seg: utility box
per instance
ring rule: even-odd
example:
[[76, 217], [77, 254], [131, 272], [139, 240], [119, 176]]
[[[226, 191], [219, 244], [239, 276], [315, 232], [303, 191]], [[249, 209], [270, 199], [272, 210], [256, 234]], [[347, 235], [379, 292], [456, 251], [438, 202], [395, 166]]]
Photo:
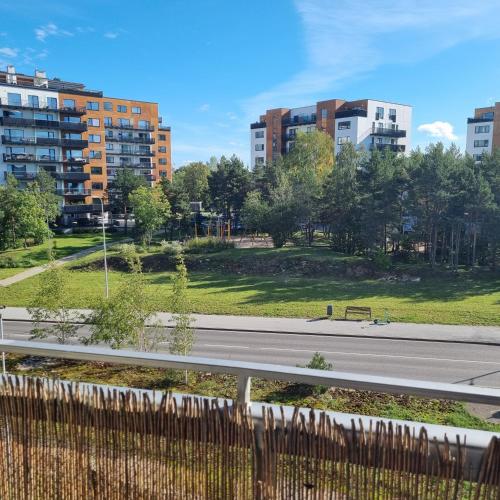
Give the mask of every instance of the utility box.
[[331, 305], [327, 305], [327, 316], [332, 317], [334, 313], [334, 310], [333, 305], [329, 304]]

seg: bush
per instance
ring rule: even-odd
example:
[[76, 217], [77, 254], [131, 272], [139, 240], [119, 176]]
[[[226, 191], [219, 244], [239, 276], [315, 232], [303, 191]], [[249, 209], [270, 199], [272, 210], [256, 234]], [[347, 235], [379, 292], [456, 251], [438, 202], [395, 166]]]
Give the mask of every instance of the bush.
[[182, 246], [177, 242], [169, 242], [163, 239], [160, 243], [161, 251], [165, 254], [171, 256], [177, 256], [182, 250]]
[[306, 366], [306, 368], [312, 369], [325, 370], [331, 371], [333, 369], [333, 365], [331, 363], [327, 362], [326, 358], [318, 352], [315, 352], [311, 360]]
[[391, 259], [389, 255], [380, 250], [378, 250], [373, 256], [373, 262], [378, 270], [389, 270], [391, 266]]
[[36, 266], [38, 263], [33, 260], [28, 258], [22, 259], [16, 259], [10, 256], [6, 257], [0, 258], [0, 268], [27, 268]]
[[184, 245], [185, 253], [197, 253], [201, 254], [206, 253], [212, 253], [234, 248], [234, 242], [226, 240], [222, 240], [217, 238], [211, 237], [206, 238], [201, 238], [188, 240]]

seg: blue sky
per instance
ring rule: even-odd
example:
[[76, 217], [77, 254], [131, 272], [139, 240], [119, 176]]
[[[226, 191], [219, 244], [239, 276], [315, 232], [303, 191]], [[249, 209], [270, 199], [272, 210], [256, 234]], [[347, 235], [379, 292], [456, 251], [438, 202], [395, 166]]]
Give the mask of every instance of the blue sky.
[[106, 95], [158, 101], [165, 124], [172, 125], [172, 148], [174, 167], [195, 160], [208, 160], [210, 156], [235, 153], [249, 162], [249, 124], [268, 108], [306, 105], [325, 98], [374, 98], [413, 105], [413, 147], [441, 140], [446, 144], [456, 142], [462, 149], [465, 144], [466, 120], [476, 106], [486, 106], [500, 99], [500, 0], [256, 0], [147, 0], [139, 1], [91, 0], [3, 0], [0, 4], [0, 66], [13, 62], [19, 71], [32, 73], [35, 67], [46, 70], [51, 77], [83, 82], [90, 88], [103, 90]]

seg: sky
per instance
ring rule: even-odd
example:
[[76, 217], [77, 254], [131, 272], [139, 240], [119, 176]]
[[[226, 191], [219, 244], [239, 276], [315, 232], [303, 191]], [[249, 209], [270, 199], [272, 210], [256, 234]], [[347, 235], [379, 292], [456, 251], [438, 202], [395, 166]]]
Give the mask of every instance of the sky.
[[212, 156], [237, 154], [248, 164], [250, 156], [250, 123], [258, 120], [260, 114], [273, 107], [297, 107], [332, 98], [351, 100], [369, 98], [413, 105], [413, 147], [425, 148], [431, 142], [456, 143], [462, 150], [465, 146], [466, 120], [476, 107], [488, 106], [500, 99], [500, 0], [267, 0], [72, 0], [0, 0], [0, 68], [13, 63], [19, 72], [33, 74], [35, 68], [46, 70], [49, 76], [84, 83], [88, 88], [102, 90], [105, 95], [158, 102], [163, 124], [172, 126], [172, 155], [175, 168], [192, 161], [206, 161]]

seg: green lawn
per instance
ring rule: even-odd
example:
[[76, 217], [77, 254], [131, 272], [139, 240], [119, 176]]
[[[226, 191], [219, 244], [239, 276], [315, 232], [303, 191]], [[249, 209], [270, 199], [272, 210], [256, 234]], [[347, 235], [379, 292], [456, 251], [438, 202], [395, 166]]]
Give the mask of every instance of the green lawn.
[[[19, 267], [5, 268], [0, 267], [0, 279], [8, 277], [17, 274], [30, 267], [41, 265], [47, 263], [47, 252], [50, 241], [47, 241], [40, 245], [36, 245], [26, 248], [21, 248], [0, 252], [0, 262], [8, 258], [24, 264]], [[102, 235], [98, 233], [85, 233], [83, 234], [54, 236], [52, 240], [54, 245], [54, 255], [56, 259], [64, 257], [85, 249], [102, 244]], [[122, 235], [109, 234], [106, 238], [113, 242], [124, 237]]]
[[[382, 318], [386, 309], [392, 321], [430, 323], [484, 325], [500, 325], [500, 274], [461, 272], [457, 274], [440, 273], [435, 276], [429, 273], [419, 282], [398, 282], [390, 283], [373, 279], [363, 279], [335, 277], [304, 278], [286, 274], [258, 276], [216, 271], [191, 271], [189, 293], [194, 313], [296, 317], [316, 317], [324, 315], [327, 303], [335, 304], [336, 317], [341, 317], [345, 305], [362, 305], [372, 307], [375, 317]], [[90, 307], [97, 296], [102, 295], [104, 288], [104, 275], [102, 271], [74, 270], [66, 304], [71, 307]], [[172, 273], [165, 271], [146, 273], [151, 299], [159, 310], [168, 311]], [[38, 276], [0, 290], [0, 303], [13, 306], [27, 306], [39, 279]], [[118, 287], [126, 275], [112, 270], [109, 275], [111, 292]], [[98, 258], [100, 254], [93, 254], [83, 262]]]

